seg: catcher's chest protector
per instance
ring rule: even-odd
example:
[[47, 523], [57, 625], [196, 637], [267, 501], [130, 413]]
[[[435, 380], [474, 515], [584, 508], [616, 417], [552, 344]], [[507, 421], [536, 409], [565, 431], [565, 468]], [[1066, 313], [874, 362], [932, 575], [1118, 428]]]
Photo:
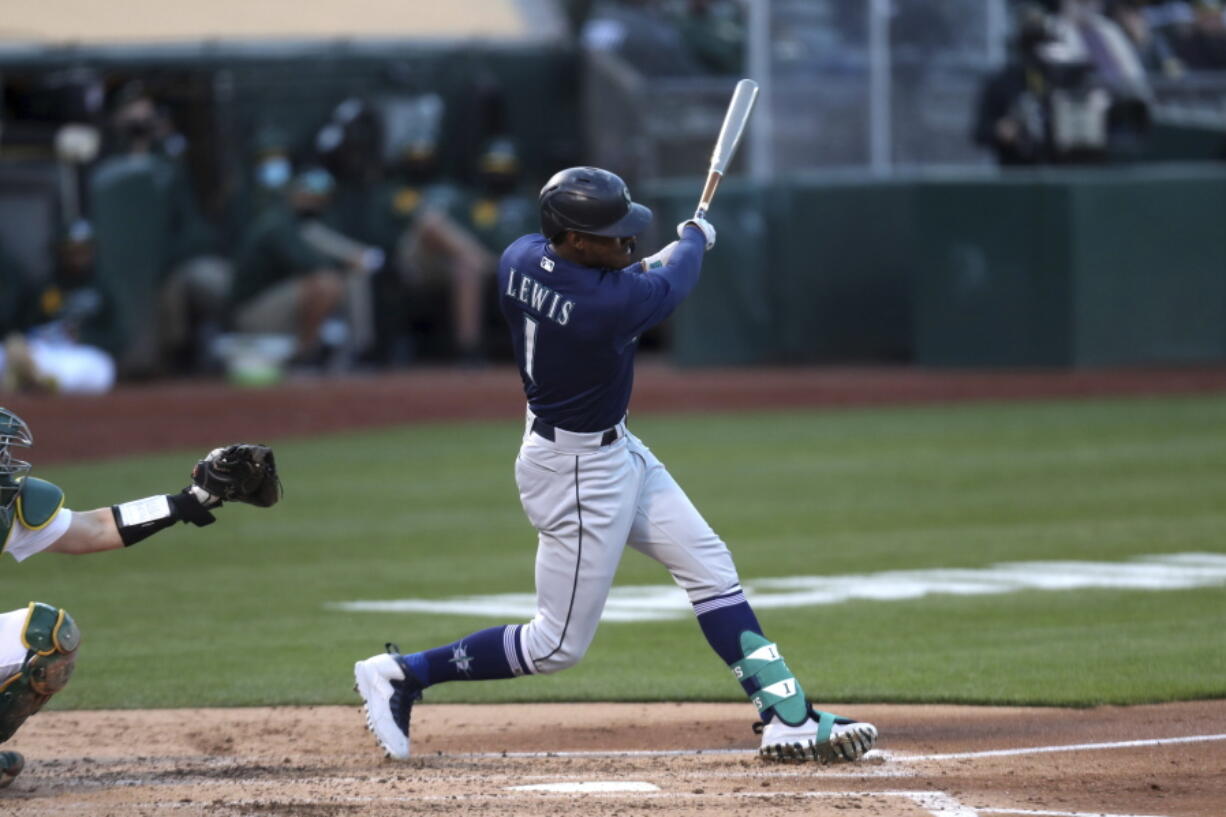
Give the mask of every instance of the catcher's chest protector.
[[6, 548], [16, 524], [20, 524], [31, 530], [38, 530], [50, 523], [65, 503], [62, 489], [52, 483], [36, 478], [28, 477], [22, 479], [17, 499], [13, 507], [8, 510], [0, 509], [0, 543]]

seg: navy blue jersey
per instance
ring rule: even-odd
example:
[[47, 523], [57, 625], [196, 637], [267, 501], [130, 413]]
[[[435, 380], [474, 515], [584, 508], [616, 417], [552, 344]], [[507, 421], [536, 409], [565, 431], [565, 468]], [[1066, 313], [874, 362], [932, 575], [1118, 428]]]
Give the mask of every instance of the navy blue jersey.
[[562, 259], [542, 234], [525, 235], [510, 245], [501, 257], [498, 273], [500, 308], [508, 323], [528, 402], [533, 413], [552, 426], [575, 432], [599, 432], [619, 423], [627, 411], [633, 383], [633, 361], [639, 335], [668, 317], [698, 282], [705, 241], [700, 229], [686, 229], [667, 265], [651, 272], [642, 272], [638, 262], [622, 270], [588, 268]]

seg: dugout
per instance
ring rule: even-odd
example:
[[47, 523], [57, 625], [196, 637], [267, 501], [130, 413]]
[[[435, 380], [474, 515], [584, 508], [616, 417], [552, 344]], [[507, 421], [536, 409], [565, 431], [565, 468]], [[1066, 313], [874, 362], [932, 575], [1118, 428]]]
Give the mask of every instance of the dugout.
[[[133, 0], [122, 15], [83, 0], [43, 7], [27, 4], [9, 10], [0, 44], [0, 185], [2, 214], [27, 213], [23, 218], [0, 219], [0, 239], [21, 258], [36, 262], [64, 209], [64, 189], [54, 144], [56, 132], [67, 122], [84, 122], [105, 131], [108, 107], [115, 94], [132, 80], [140, 80], [165, 108], [185, 139], [185, 158], [201, 209], [230, 251], [242, 225], [250, 184], [247, 171], [261, 131], [271, 125], [285, 136], [296, 159], [310, 159], [317, 133], [344, 99], [359, 99], [394, 116], [422, 94], [438, 94], [444, 104], [440, 159], [443, 174], [466, 181], [474, 158], [492, 127], [516, 138], [526, 175], [533, 177], [576, 159], [580, 151], [577, 57], [567, 37], [566, 20], [553, 4], [539, 0], [457, 0], [444, 6], [373, 0], [358, 7], [329, 0], [312, 4], [219, 2], [189, 6]], [[490, 123], [481, 100], [495, 91], [502, 99], [500, 121]]]

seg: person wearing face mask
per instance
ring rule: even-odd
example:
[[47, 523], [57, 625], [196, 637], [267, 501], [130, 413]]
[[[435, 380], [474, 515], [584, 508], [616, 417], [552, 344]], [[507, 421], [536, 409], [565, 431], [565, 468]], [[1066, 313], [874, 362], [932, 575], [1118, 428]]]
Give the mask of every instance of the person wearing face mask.
[[257, 213], [266, 205], [278, 201], [283, 195], [286, 186], [293, 176], [289, 136], [280, 129], [269, 125], [259, 129], [253, 138], [251, 149], [253, 159], [251, 166], [249, 183], [251, 187], [253, 203], [252, 210]]
[[265, 207], [243, 237], [237, 257], [235, 282], [231, 294], [233, 324], [239, 332], [251, 334], [271, 333], [293, 335], [296, 340], [294, 362], [301, 365], [320, 365], [328, 350], [321, 333], [328, 319], [343, 313], [349, 301], [349, 290], [364, 283], [371, 266], [359, 253], [352, 257], [324, 252], [308, 228], [327, 210], [335, 184], [330, 174], [321, 167], [309, 167], [299, 171], [285, 187], [280, 200]]

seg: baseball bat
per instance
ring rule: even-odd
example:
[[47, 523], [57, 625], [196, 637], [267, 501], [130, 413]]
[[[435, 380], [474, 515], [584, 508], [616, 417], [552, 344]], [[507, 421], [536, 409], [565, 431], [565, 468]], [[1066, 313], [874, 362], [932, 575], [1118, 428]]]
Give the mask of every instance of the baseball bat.
[[737, 84], [727, 109], [724, 120], [713, 151], [705, 184], [695, 212], [695, 218], [705, 218], [717, 187], [736, 151], [757, 97], [759, 88], [757, 83], [750, 79], [741, 79]]

